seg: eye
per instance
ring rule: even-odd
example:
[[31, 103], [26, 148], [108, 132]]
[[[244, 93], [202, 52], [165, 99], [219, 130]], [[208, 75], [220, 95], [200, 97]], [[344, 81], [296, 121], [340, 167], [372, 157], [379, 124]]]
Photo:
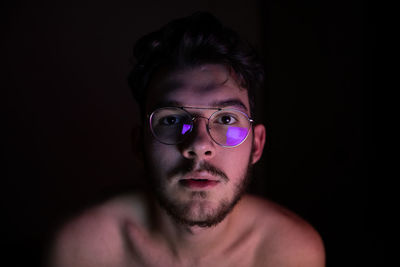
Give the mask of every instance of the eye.
[[166, 126], [171, 126], [176, 125], [181, 123], [182, 119], [180, 116], [174, 115], [169, 115], [171, 116], [166, 116], [162, 118], [160, 118], [160, 124]]
[[236, 115], [232, 114], [226, 113], [227, 114], [222, 114], [218, 116], [214, 122], [217, 123], [226, 125], [230, 125], [236, 123], [238, 121], [235, 116]]

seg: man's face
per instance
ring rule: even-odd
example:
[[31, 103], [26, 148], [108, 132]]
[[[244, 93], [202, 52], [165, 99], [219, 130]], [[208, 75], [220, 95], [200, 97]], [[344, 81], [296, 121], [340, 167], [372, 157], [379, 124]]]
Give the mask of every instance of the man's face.
[[[144, 134], [145, 162], [156, 194], [161, 204], [175, 219], [188, 225], [210, 226], [218, 223], [228, 214], [243, 193], [251, 165], [256, 161], [252, 156], [253, 133], [251, 129], [248, 137], [241, 145], [232, 148], [220, 146], [212, 140], [207, 131], [207, 118], [216, 110], [198, 109], [186, 109], [191, 113], [206, 118], [199, 118], [195, 120], [194, 127], [188, 138], [183, 142], [176, 145], [168, 145], [161, 143], [154, 138], [147, 121]], [[170, 72], [166, 71], [158, 73], [153, 79], [149, 86], [148, 102], [146, 108], [148, 115], [157, 108], [169, 106], [178, 106], [208, 108], [233, 108], [250, 115], [250, 110], [247, 90], [240, 88], [235, 80], [223, 65], [204, 65], [192, 69]]]

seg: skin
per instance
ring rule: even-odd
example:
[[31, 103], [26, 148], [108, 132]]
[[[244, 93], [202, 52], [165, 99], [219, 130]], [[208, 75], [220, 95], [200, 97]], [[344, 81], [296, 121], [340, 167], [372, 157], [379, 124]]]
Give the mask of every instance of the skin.
[[[296, 266], [319, 267], [324, 266], [325, 258], [323, 244], [319, 235], [310, 225], [289, 211], [267, 200], [248, 195], [243, 196], [241, 200], [221, 222], [211, 227], [184, 224], [171, 217], [157, 201], [154, 195], [138, 194], [131, 194], [118, 197], [84, 212], [75, 219], [65, 225], [56, 238], [49, 261], [51, 266], [59, 267], [68, 266], [274, 266]], [[255, 164], [261, 157], [265, 141], [265, 129], [263, 125], [255, 125], [245, 142], [234, 148], [223, 148], [212, 141], [206, 130], [206, 119], [196, 120], [195, 128], [188, 139], [179, 145], [164, 145], [153, 138], [146, 124], [136, 141], [143, 145], [143, 150], [137, 150], [136, 154], [149, 168], [149, 177], [159, 189], [158, 193], [163, 195], [165, 200], [186, 207], [185, 219], [196, 222], [215, 216], [221, 208], [222, 203], [231, 203], [238, 193], [237, 187], [243, 183], [249, 166]], [[149, 87], [151, 98], [146, 108], [149, 113], [161, 103], [176, 101], [183, 106], [206, 107], [215, 107], [216, 102], [224, 102], [234, 99], [241, 102], [244, 106], [233, 106], [249, 114], [249, 103], [246, 89], [239, 87], [235, 79], [226, 68], [220, 65], [205, 65], [195, 68], [170, 72], [158, 72]], [[220, 182], [211, 188], [188, 188], [181, 185], [179, 181], [189, 175], [184, 170], [169, 176], [170, 170], [189, 162], [194, 166], [189, 176], [210, 174], [201, 170], [201, 162], [207, 162], [224, 173], [229, 178], [225, 180], [218, 176], [212, 176]], [[200, 110], [200, 115], [207, 117], [214, 111]]]

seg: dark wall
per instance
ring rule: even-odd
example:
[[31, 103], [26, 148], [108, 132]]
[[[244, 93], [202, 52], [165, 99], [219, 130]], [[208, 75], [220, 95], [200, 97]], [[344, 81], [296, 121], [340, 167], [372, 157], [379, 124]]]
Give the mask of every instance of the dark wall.
[[273, 1], [227, 1], [119, 1], [94, 1], [75, 5], [66, 1], [43, 3], [24, 1], [3, 4], [2, 30], [3, 74], [2, 86], [6, 93], [6, 126], [5, 153], [7, 166], [3, 186], [2, 202], [7, 225], [4, 229], [7, 243], [15, 266], [38, 261], [44, 242], [55, 225], [74, 212], [97, 200], [128, 188], [134, 188], [143, 175], [137, 170], [131, 151], [130, 135], [132, 127], [138, 122], [137, 105], [131, 97], [126, 81], [133, 43], [142, 35], [158, 28], [170, 20], [200, 10], [210, 11], [256, 46], [266, 63], [268, 74], [268, 89], [259, 93], [261, 119], [268, 127], [266, 152], [256, 171], [256, 177], [251, 189], [254, 193], [273, 199], [295, 211], [312, 223], [321, 234], [326, 244], [328, 266], [373, 266], [374, 260], [364, 258], [365, 252], [377, 247], [375, 231], [367, 226], [366, 212], [369, 192], [368, 184], [374, 148], [371, 142], [370, 110], [371, 52], [374, 35], [373, 27], [367, 23], [367, 7], [360, 1], [345, 2]]

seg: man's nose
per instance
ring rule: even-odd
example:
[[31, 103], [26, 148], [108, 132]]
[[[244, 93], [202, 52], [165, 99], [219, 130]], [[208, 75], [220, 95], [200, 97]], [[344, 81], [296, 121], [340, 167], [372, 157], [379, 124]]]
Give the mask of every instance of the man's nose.
[[208, 120], [202, 117], [198, 117], [194, 122], [194, 127], [187, 140], [181, 144], [181, 150], [182, 154], [185, 158], [192, 159], [210, 159], [214, 157], [215, 153], [215, 144], [209, 135], [207, 129], [207, 124]]

